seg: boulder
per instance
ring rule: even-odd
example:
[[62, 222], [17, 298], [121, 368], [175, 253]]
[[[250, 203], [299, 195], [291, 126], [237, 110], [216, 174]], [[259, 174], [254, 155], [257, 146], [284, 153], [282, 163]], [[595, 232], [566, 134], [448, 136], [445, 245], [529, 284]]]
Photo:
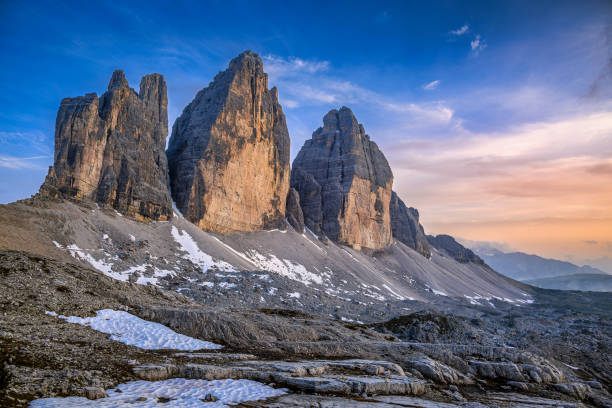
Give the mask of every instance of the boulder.
[[231, 61], [228, 69], [218, 74], [210, 85], [198, 92], [195, 98], [184, 110], [174, 124], [167, 151], [172, 197], [184, 217], [204, 230], [225, 233], [285, 227], [285, 208], [290, 176], [290, 138], [276, 88], [268, 89], [268, 77], [264, 71], [261, 57], [247, 50]]
[[169, 220], [172, 216], [172, 204], [168, 188], [168, 172], [166, 156], [164, 152], [167, 134], [167, 93], [164, 78], [157, 73], [142, 77], [139, 93], [130, 88], [122, 71], [118, 70], [113, 73], [107, 90], [100, 98], [94, 92], [75, 98], [66, 98], [61, 102], [56, 119], [54, 162], [40, 190], [40, 196], [47, 197], [92, 200], [103, 206], [113, 208], [123, 214], [139, 220]]
[[426, 356], [420, 356], [404, 361], [406, 367], [417, 371], [426, 378], [441, 384], [469, 384], [473, 382], [472, 380], [453, 368], [441, 363]]
[[349, 108], [343, 107], [338, 110], [332, 110], [326, 114], [323, 120], [323, 126], [314, 132], [311, 139], [305, 142], [293, 163], [291, 185], [299, 193], [306, 226], [317, 234], [323, 234], [337, 243], [351, 246], [356, 249], [378, 250], [389, 246], [392, 242], [392, 235], [389, 208], [393, 175], [386, 159], [376, 144], [372, 142]]
[[85, 397], [90, 400], [94, 400], [108, 397], [108, 396], [105, 390], [100, 387], [88, 386], [90, 387], [84, 387], [83, 392], [84, 390]]

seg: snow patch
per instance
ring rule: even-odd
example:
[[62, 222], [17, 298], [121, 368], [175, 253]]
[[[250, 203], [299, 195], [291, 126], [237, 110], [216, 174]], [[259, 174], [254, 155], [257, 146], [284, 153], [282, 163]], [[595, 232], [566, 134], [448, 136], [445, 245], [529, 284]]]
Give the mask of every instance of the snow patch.
[[63, 319], [70, 323], [88, 326], [97, 331], [111, 335], [110, 339], [143, 349], [169, 349], [190, 351], [204, 349], [219, 349], [223, 346], [197, 339], [177, 333], [165, 326], [157, 323], [144, 320], [127, 312], [108, 309], [98, 310], [95, 317], [82, 318], [77, 316], [58, 316], [52, 312], [45, 312], [46, 314]]
[[[72, 244], [66, 247], [66, 248], [74, 258], [76, 258], [88, 262], [91, 266], [109, 276], [112, 272], [113, 263], [108, 263], [101, 259], [97, 260], [90, 254], [86, 253], [75, 244]], [[115, 279], [127, 281], [127, 277], [116, 278]]]
[[[30, 408], [65, 408], [88, 407], [103, 408], [131, 406], [146, 408], [158, 407], [175, 408], [193, 408], [197, 407], [220, 408], [245, 402], [261, 400], [282, 395], [287, 393], [287, 389], [276, 389], [261, 383], [249, 380], [236, 380], [230, 379], [209, 381], [205, 380], [191, 380], [180, 378], [161, 381], [134, 381], [118, 385], [115, 389], [107, 390], [108, 397], [95, 400], [89, 400], [83, 397], [47, 398], [31, 401]], [[203, 402], [208, 393], [219, 399], [215, 402]], [[171, 400], [165, 403], [158, 402], [158, 398], [165, 398]], [[140, 398], [146, 398], [143, 402]]]
[[396, 292], [387, 285], [385, 284], [382, 285], [382, 286], [395, 297], [400, 300], [405, 300], [405, 297]]
[[287, 295], [291, 298], [295, 298], [299, 299], [301, 296], [302, 295], [298, 292], [292, 292], [294, 293], [290, 293]]
[[195, 264], [199, 265], [204, 272], [214, 267], [227, 272], [234, 272], [236, 271], [234, 267], [228, 263], [223, 261], [216, 261], [209, 255], [201, 251], [194, 239], [185, 231], [181, 231], [173, 225], [171, 233], [174, 239], [179, 245], [181, 250], [187, 253], [186, 258]]
[[307, 285], [314, 283], [321, 285], [324, 279], [320, 276], [309, 271], [302, 265], [287, 259], [282, 260], [272, 254], [264, 255], [255, 250], [251, 249], [246, 252], [245, 255], [250, 261], [252, 263], [263, 270], [270, 271]]
[[436, 295], [444, 296], [448, 296], [445, 292], [437, 290], [432, 288], [432, 292]]

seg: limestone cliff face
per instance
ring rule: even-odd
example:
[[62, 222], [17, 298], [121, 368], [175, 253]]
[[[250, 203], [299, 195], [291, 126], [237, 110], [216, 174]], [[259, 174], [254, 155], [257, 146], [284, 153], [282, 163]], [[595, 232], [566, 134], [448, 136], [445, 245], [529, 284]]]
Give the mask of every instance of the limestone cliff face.
[[422, 227], [419, 222], [419, 212], [413, 207], [408, 208], [395, 192], [392, 192], [390, 207], [390, 212], [392, 232], [393, 237], [408, 246], [414, 249], [427, 258], [431, 255], [430, 245]]
[[343, 107], [339, 110], [332, 110], [323, 119], [324, 125], [313, 133], [312, 138], [306, 141], [293, 163], [291, 186], [298, 191], [306, 226], [318, 234], [323, 234], [337, 243], [346, 244], [358, 249], [368, 249], [375, 250], [387, 247], [392, 243], [392, 234], [389, 208], [393, 178], [391, 170], [386, 159], [375, 143], [371, 141], [349, 108]]
[[62, 100], [56, 119], [54, 162], [40, 190], [40, 195], [47, 196], [93, 200], [101, 205], [111, 207], [124, 214], [140, 220], [166, 220], [172, 217], [172, 205], [168, 189], [167, 160], [164, 151], [167, 134], [167, 93], [165, 79], [157, 73], [142, 77], [138, 94], [131, 89], [122, 71], [117, 70], [113, 74], [107, 91], [99, 97], [94, 93]]
[[247, 51], [231, 61], [228, 69], [218, 74], [210, 85], [198, 93], [174, 124], [167, 152], [169, 165], [172, 196], [184, 216], [202, 229], [222, 233], [260, 230], [284, 225], [286, 199], [289, 188], [290, 167], [289, 158], [290, 141], [284, 114], [280, 105], [276, 88], [269, 90], [261, 59], [254, 53]]

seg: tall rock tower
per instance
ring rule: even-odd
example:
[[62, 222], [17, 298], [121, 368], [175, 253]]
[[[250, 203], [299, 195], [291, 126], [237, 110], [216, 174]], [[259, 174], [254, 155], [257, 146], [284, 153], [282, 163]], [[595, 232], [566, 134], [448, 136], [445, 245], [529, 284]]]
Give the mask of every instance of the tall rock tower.
[[370, 140], [362, 125], [358, 123], [352, 111], [345, 106], [338, 110], [332, 110], [326, 114], [323, 120], [324, 125], [313, 133], [312, 138], [306, 141], [293, 163], [291, 185], [299, 193], [305, 225], [317, 234], [323, 234], [335, 242], [361, 249], [377, 250], [389, 246], [392, 242], [392, 233], [389, 208], [392, 192], [393, 175], [386, 159], [375, 143]]
[[151, 74], [142, 78], [138, 94], [131, 89], [122, 71], [118, 70], [113, 73], [107, 90], [100, 98], [94, 93], [62, 100], [56, 119], [54, 162], [39, 192], [43, 196], [92, 200], [104, 206], [113, 208], [121, 213], [143, 221], [150, 220], [168, 220], [172, 215], [172, 204], [168, 188], [167, 161], [164, 151], [168, 128], [166, 83], [160, 74]]
[[167, 151], [169, 165], [172, 196], [178, 208], [186, 218], [204, 230], [225, 233], [239, 231], [254, 231], [284, 225], [286, 199], [289, 188], [290, 168], [290, 138], [276, 88], [268, 89], [268, 79], [259, 56], [247, 50], [231, 61], [227, 70], [219, 73], [208, 87], [200, 91], [175, 122]]

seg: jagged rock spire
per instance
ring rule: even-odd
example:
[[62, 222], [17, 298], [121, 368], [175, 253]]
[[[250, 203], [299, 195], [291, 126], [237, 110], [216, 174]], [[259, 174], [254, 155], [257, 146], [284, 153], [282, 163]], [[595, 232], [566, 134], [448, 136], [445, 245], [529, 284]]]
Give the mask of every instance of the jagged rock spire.
[[314, 132], [311, 139], [305, 142], [293, 163], [291, 185], [299, 194], [306, 226], [318, 234], [323, 234], [336, 242], [349, 245], [358, 248], [376, 250], [389, 246], [392, 242], [389, 208], [393, 175], [386, 159], [376, 144], [372, 142], [349, 108], [343, 107], [338, 110], [329, 111], [323, 119], [323, 126]]
[[230, 61], [229, 68], [218, 74], [210, 85], [200, 91], [175, 122], [167, 151], [172, 195], [178, 207], [186, 218], [205, 230], [220, 232], [251, 231], [284, 226], [285, 208], [290, 176], [289, 159], [290, 140], [283, 112], [279, 103], [276, 89], [268, 90], [268, 78], [263, 69], [263, 62], [258, 55], [250, 51], [246, 51]]
[[129, 88], [129, 85], [127, 79], [126, 79], [123, 71], [121, 70], [115, 70], [113, 73], [109, 82], [108, 89], [109, 90], [124, 88]]
[[131, 89], [122, 71], [117, 70], [112, 74], [108, 91], [99, 97], [94, 92], [80, 97], [62, 99], [56, 122], [54, 163], [40, 191], [41, 195], [46, 196], [92, 200], [104, 206], [111, 207], [124, 214], [142, 220], [166, 220], [172, 217], [172, 207], [168, 187], [167, 162], [164, 151], [167, 134], [167, 93], [165, 81], [161, 75], [155, 73], [142, 78], [139, 95]]

